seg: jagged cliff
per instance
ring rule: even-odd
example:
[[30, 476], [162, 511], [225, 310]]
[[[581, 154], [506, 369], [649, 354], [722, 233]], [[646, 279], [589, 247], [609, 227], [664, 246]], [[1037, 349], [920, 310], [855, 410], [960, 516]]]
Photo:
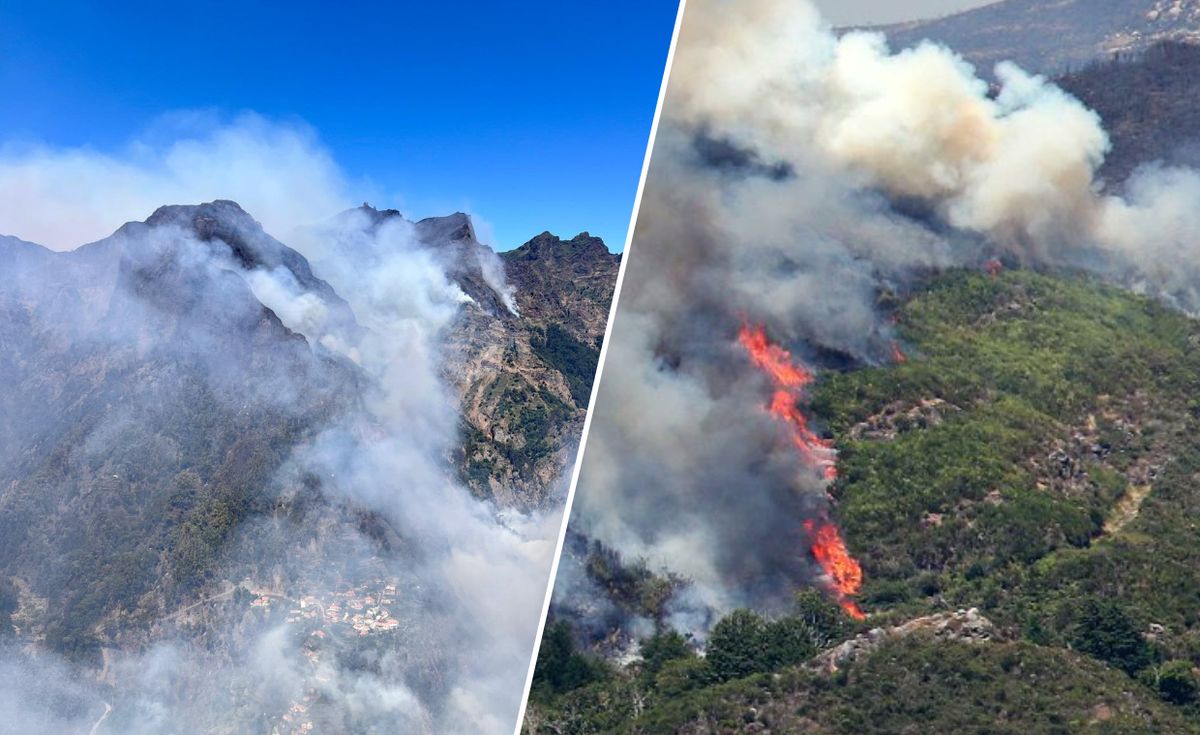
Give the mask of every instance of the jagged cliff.
[[573, 462], [602, 342], [619, 261], [599, 239], [583, 233], [568, 241], [544, 232], [521, 247], [501, 255], [509, 285], [515, 289], [516, 314], [496, 316], [465, 309], [453, 330], [447, 373], [460, 389], [466, 434], [460, 461], [468, 481], [477, 492], [496, 496], [502, 502], [530, 508], [546, 503], [557, 482], [564, 490], [562, 471]]

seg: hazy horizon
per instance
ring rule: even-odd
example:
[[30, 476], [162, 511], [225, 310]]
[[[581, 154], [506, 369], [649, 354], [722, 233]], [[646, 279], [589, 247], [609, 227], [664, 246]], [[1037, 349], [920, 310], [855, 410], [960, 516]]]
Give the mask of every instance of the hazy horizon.
[[997, 0], [914, 0], [903, 5], [882, 2], [878, 0], [814, 0], [815, 4], [830, 22], [836, 26], [882, 24], [937, 17], [990, 4]]

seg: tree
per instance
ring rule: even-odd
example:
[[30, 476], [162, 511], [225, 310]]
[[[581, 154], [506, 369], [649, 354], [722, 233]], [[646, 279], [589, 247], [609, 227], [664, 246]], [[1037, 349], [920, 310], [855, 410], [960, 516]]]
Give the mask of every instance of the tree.
[[1069, 631], [1068, 641], [1073, 648], [1123, 670], [1131, 676], [1151, 663], [1151, 649], [1134, 624], [1121, 608], [1111, 602], [1089, 599], [1081, 603], [1075, 612], [1074, 622]]
[[0, 578], [0, 639], [12, 633], [12, 625], [11, 616], [19, 607], [19, 597], [17, 587], [8, 579]]
[[536, 687], [560, 693], [574, 689], [603, 678], [605, 672], [602, 665], [577, 651], [571, 627], [566, 621], [559, 621], [548, 627], [543, 638], [534, 673], [533, 682]]
[[735, 610], [720, 620], [714, 627], [708, 641], [707, 658], [715, 678], [720, 681], [743, 677], [766, 669], [768, 659], [767, 622], [751, 610]]
[[641, 652], [643, 659], [643, 672], [651, 681], [667, 662], [675, 660], [694, 658], [695, 654], [686, 637], [674, 630], [668, 630], [655, 634], [641, 643]]
[[814, 642], [816, 638], [815, 632], [805, 620], [799, 617], [786, 617], [768, 624], [764, 632], [766, 658], [765, 662], [768, 670], [799, 664], [815, 655], [818, 649]]
[[818, 649], [827, 648], [831, 643], [844, 639], [849, 633], [847, 620], [840, 608], [815, 589], [805, 589], [795, 594], [795, 617], [803, 621], [809, 629], [813, 646]]

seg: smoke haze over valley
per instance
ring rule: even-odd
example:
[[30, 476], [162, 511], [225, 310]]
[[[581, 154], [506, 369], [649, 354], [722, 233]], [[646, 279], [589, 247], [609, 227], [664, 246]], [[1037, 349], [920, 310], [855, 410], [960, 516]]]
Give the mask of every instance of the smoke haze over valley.
[[[412, 222], [393, 209], [347, 208], [353, 186], [310, 133], [248, 116], [206, 134], [112, 158], [82, 151], [8, 150], [0, 158], [0, 227], [20, 237], [47, 240], [52, 250], [15, 237], [0, 238], [0, 345], [0, 608], [5, 623], [1, 664], [13, 686], [0, 698], [0, 716], [23, 732], [403, 732], [508, 732], [516, 717], [575, 449], [619, 259], [586, 233], [566, 242], [545, 232], [511, 253], [498, 254], [478, 241], [472, 219], [463, 213]], [[132, 219], [104, 239], [71, 249], [114, 223]], [[166, 206], [211, 198], [212, 191], [240, 199]]]

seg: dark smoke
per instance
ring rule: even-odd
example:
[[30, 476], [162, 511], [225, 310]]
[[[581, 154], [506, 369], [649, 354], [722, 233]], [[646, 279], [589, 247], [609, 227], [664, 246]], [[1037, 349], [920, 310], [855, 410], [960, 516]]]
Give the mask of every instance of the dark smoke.
[[[932, 269], [980, 265], [992, 257], [1027, 266], [1084, 268], [1194, 311], [1197, 307], [1200, 176], [1189, 170], [1147, 168], [1128, 185], [1126, 199], [1103, 194], [1095, 175], [1109, 144], [1097, 116], [1052, 85], [1007, 63], [997, 68], [998, 93], [950, 50], [930, 44], [892, 54], [880, 36], [854, 33], [836, 39], [811, 6], [777, 0], [697, 0], [687, 6], [582, 467], [572, 529], [693, 580], [692, 595], [717, 614], [741, 605], [776, 611], [816, 576], [799, 525], [828, 511], [822, 482], [780, 438], [779, 426], [763, 411], [767, 387], [734, 342], [742, 320], [763, 323], [771, 336], [809, 364], [842, 369], [890, 361], [891, 329], [883, 303]], [[683, 629], [701, 633], [710, 615], [678, 620]]]

